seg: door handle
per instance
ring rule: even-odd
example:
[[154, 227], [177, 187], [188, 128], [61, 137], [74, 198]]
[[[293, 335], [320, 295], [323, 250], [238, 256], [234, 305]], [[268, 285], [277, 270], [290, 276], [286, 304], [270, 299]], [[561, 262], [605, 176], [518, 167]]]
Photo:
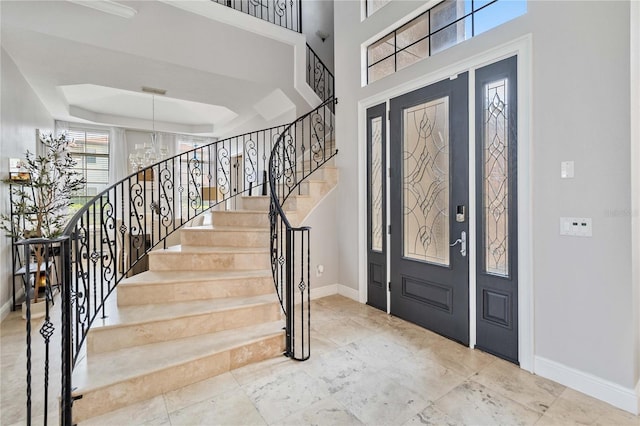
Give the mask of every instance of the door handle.
[[464, 257], [466, 257], [466, 247], [467, 243], [466, 238], [466, 233], [467, 232], [463, 231], [461, 233], [461, 237], [451, 244], [450, 243], [450, 247], [454, 247], [455, 245], [460, 244], [461, 245], [460, 250], [460, 254]]

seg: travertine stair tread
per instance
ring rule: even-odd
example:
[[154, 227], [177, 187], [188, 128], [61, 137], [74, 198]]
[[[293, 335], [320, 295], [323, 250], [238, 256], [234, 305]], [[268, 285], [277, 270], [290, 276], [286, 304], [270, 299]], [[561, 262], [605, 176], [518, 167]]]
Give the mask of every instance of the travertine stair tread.
[[146, 305], [122, 306], [112, 313], [105, 319], [97, 319], [92, 327], [95, 332], [109, 328], [129, 326], [192, 316], [196, 316], [214, 312], [220, 312], [240, 308], [247, 308], [261, 305], [278, 303], [278, 299], [275, 293], [253, 296], [233, 297], [188, 301]]
[[146, 271], [124, 280], [118, 286], [120, 288], [128, 286], [137, 286], [167, 284], [174, 284], [182, 282], [188, 282], [201, 281], [206, 282], [239, 278], [256, 278], [271, 277], [272, 273], [269, 269], [263, 270], [242, 270], [220, 271]]
[[269, 251], [268, 248], [262, 247], [234, 247], [218, 246], [214, 247], [210, 246], [199, 246], [177, 245], [160, 250], [150, 252], [150, 255], [157, 255], [181, 253], [191, 253], [214, 254], [219, 253], [223, 254], [232, 253], [264, 253]]
[[[236, 226], [214, 225], [203, 225], [183, 229], [182, 232], [196, 232], [201, 230], [208, 231], [231, 231], [254, 232], [269, 232], [269, 229], [264, 227], [250, 227]], [[264, 210], [263, 213], [268, 214]]]
[[[295, 194], [295, 189], [289, 196], [289, 198], [292, 198], [308, 199], [312, 198], [311, 195], [305, 194]], [[272, 198], [268, 195], [264, 196], [252, 196], [249, 198], [256, 199], [268, 199]], [[254, 210], [255, 213], [259, 210]]]
[[93, 355], [82, 360], [75, 369], [73, 375], [73, 382], [76, 388], [73, 395], [79, 395], [84, 392], [121, 382], [157, 371], [166, 369], [217, 353], [232, 349], [282, 333], [283, 321], [276, 321], [241, 328], [133, 347]]
[[266, 214], [268, 213], [263, 210], [235, 210], [231, 211], [215, 211], [211, 213], [218, 214], [216, 213], [229, 214]]

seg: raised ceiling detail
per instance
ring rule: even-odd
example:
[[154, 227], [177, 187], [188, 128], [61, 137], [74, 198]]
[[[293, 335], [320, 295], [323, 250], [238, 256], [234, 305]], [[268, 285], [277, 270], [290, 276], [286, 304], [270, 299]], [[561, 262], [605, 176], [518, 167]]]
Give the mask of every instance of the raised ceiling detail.
[[217, 127], [225, 124], [237, 117], [237, 114], [226, 107], [176, 99], [165, 96], [153, 96], [149, 94], [89, 84], [59, 86], [69, 106], [69, 114], [80, 119], [102, 122], [106, 124], [140, 128], [151, 128], [153, 106], [151, 102], [155, 102], [155, 129], [162, 131], [175, 131], [191, 133], [210, 133]]
[[[309, 110], [309, 104], [294, 83], [294, 51], [292, 44], [255, 34], [248, 30], [200, 16], [165, 3], [154, 1], [127, 1], [122, 4], [137, 11], [129, 20], [87, 7], [88, 2], [54, 1], [3, 2], [0, 27], [2, 46], [54, 119], [65, 121], [89, 121], [93, 123], [151, 130], [151, 95], [141, 92], [141, 86], [164, 88], [170, 96], [156, 96], [156, 118], [158, 130], [222, 137], [279, 124], [283, 116], [274, 117], [275, 122], [268, 121], [275, 111], [266, 111], [260, 102], [276, 90], [281, 90], [279, 100], [286, 102], [276, 110], [288, 110], [292, 104], [301, 111]], [[224, 8], [209, 2], [202, 2], [203, 7]], [[301, 35], [291, 32], [290, 38], [298, 39]], [[113, 6], [116, 2], [98, 2]]]
[[110, 0], [67, 0], [73, 3], [108, 13], [128, 19], [132, 18], [137, 14], [137, 10], [133, 8], [120, 3], [115, 2]]

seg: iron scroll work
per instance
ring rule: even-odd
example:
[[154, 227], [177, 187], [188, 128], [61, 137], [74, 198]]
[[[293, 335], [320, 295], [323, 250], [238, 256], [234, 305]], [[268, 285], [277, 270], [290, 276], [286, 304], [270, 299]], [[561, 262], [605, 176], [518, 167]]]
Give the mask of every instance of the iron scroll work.
[[[286, 215], [283, 206], [288, 197], [296, 191], [301, 194], [301, 182], [336, 154], [334, 139], [335, 105], [333, 76], [309, 48], [308, 57], [313, 60], [308, 76], [309, 84], [324, 102], [320, 106], [288, 125], [277, 126], [224, 139], [186, 151], [137, 171], [102, 191], [75, 213], [59, 240], [52, 241], [59, 253], [60, 270], [59, 279], [62, 323], [59, 331], [53, 328], [54, 321], [47, 321], [40, 332], [47, 346], [57, 339], [56, 333], [61, 333], [60, 424], [72, 425], [73, 400], [82, 396], [73, 394], [72, 372], [82, 356], [87, 334], [95, 320], [107, 317], [106, 302], [123, 279], [144, 269], [148, 253], [156, 246], [167, 248], [167, 238], [186, 223], [219, 204], [232, 211], [236, 207], [238, 196], [261, 192], [266, 195], [268, 174], [271, 193], [270, 219], [271, 227], [271, 263], [275, 287], [286, 318], [287, 355], [298, 360], [308, 359], [310, 351], [309, 327], [310, 251], [310, 229], [302, 227], [293, 227]], [[27, 425], [31, 422], [31, 387], [28, 388]], [[27, 357], [31, 361], [31, 337], [29, 333]], [[26, 382], [32, 383], [29, 368]], [[29, 240], [25, 246], [40, 243]], [[47, 407], [43, 407], [47, 424]], [[49, 362], [45, 366], [48, 378]]]
[[268, 168], [271, 197], [269, 214], [270, 222], [270, 245], [272, 274], [281, 306], [286, 317], [286, 356], [302, 361], [309, 359], [310, 353], [310, 227], [295, 227], [285, 213], [284, 205], [290, 195], [296, 193], [301, 194], [301, 183], [311, 174], [337, 154], [334, 144], [335, 131], [333, 110], [336, 102], [332, 97], [317, 108], [294, 122], [281, 134], [270, 156]]
[[214, 2], [271, 23], [290, 30], [300, 33], [302, 32], [301, 0], [211, 0]]

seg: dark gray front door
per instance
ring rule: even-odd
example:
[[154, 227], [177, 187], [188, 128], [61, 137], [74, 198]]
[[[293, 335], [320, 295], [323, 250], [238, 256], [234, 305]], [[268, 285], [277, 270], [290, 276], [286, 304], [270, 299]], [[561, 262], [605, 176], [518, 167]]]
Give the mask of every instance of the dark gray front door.
[[477, 253], [476, 295], [477, 307], [477, 338], [476, 347], [516, 363], [518, 362], [518, 319], [517, 180], [517, 57], [512, 57], [476, 70], [476, 196], [478, 235], [476, 243]]
[[367, 109], [367, 182], [368, 186], [367, 197], [368, 208], [367, 227], [368, 256], [367, 269], [367, 304], [382, 310], [387, 311], [387, 243], [386, 234], [387, 230], [386, 209], [386, 119], [385, 115], [386, 109], [386, 103]]
[[452, 79], [447, 79], [391, 100], [390, 118], [391, 212], [391, 313], [467, 345], [469, 341], [469, 269], [467, 250], [469, 242], [468, 227], [468, 73], [463, 73]]

